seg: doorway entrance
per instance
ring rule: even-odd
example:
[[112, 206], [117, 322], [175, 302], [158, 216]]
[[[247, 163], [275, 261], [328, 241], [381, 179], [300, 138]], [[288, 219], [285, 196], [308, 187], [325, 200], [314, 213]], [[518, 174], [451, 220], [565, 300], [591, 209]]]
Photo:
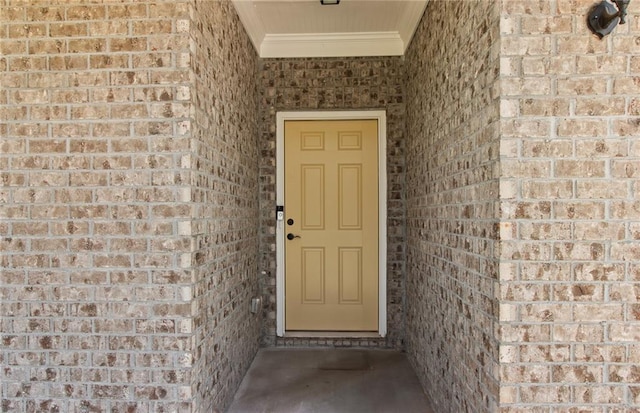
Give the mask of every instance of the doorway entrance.
[[285, 224], [287, 234], [285, 244], [285, 328], [289, 331], [376, 331], [378, 326], [378, 181], [377, 120], [328, 120], [306, 121], [285, 121]]
[[282, 336], [329, 336], [340, 333], [342, 337], [381, 336], [386, 335], [386, 181], [385, 138], [386, 124], [384, 111], [361, 111], [357, 112], [280, 112], [277, 116], [277, 203], [281, 211], [277, 215], [277, 335]]

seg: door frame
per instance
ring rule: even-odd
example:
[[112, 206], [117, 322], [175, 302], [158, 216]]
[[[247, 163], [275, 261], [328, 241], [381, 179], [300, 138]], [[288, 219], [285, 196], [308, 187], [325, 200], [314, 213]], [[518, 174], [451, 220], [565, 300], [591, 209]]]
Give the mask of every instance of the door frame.
[[[378, 266], [379, 270], [378, 279], [379, 298], [378, 307], [378, 336], [385, 337], [387, 332], [387, 276], [386, 271], [387, 255], [387, 187], [386, 144], [386, 110], [366, 110], [362, 111], [318, 111], [294, 112], [288, 111], [276, 112], [276, 205], [284, 205], [284, 184], [285, 180], [284, 167], [284, 129], [285, 121], [302, 120], [378, 120], [378, 198], [379, 208], [378, 231], [379, 236], [378, 255]], [[286, 335], [285, 323], [285, 235], [284, 220], [276, 220], [276, 335], [282, 337]], [[341, 332], [340, 337], [358, 337], [367, 336], [367, 333], [347, 333]]]

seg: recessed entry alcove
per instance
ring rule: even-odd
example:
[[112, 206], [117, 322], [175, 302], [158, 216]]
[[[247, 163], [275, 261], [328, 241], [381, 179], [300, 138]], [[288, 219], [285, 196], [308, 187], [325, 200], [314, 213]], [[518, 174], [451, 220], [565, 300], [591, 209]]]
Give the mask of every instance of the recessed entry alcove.
[[[638, 151], [639, 1], [625, 2], [627, 16], [603, 39], [592, 33], [586, 21], [594, 6], [588, 1], [341, 1], [330, 6], [315, 0], [285, 1], [125, 0], [32, 2], [1, 0], [0, 5], [0, 301], [2, 335], [0, 384], [2, 412], [221, 412], [229, 409], [252, 362], [287, 351], [303, 351], [301, 371], [311, 377], [415, 374], [414, 384], [437, 412], [636, 411], [640, 406], [637, 381], [639, 275]], [[289, 318], [310, 313], [317, 324], [286, 325], [287, 294], [302, 304]], [[308, 309], [333, 297], [351, 311], [328, 316]], [[304, 143], [288, 156], [301, 161], [287, 166], [286, 123]], [[289, 264], [306, 270], [289, 295], [283, 269]], [[290, 176], [299, 199], [288, 202], [281, 183]], [[285, 204], [298, 201], [305, 206], [294, 218]], [[319, 120], [332, 123], [322, 130], [306, 127]], [[323, 227], [325, 242], [316, 241], [314, 229]], [[299, 245], [299, 253], [283, 254], [287, 245]]]

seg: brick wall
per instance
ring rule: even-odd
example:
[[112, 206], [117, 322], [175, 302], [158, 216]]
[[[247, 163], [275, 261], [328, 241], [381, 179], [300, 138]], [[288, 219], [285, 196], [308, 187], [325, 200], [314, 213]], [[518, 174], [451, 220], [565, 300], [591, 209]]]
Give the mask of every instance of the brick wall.
[[[0, 5], [0, 179], [0, 326], [2, 333], [0, 382], [2, 411], [212, 411], [225, 409], [258, 345], [260, 317], [248, 315], [248, 298], [261, 291], [267, 299], [262, 333], [264, 345], [358, 345], [403, 348], [405, 336], [410, 357], [438, 411], [558, 412], [563, 411], [634, 411], [640, 409], [639, 334], [640, 271], [638, 177], [640, 67], [638, 2], [631, 2], [629, 22], [601, 42], [588, 33], [584, 21], [591, 0], [431, 2], [405, 58], [297, 59], [257, 60], [229, 2], [106, 1], [102, 3], [1, 0]], [[275, 266], [273, 214], [275, 202], [275, 112], [280, 110], [361, 109], [387, 109], [389, 192], [388, 290], [389, 336], [386, 340], [277, 340], [275, 336]], [[405, 198], [407, 274], [405, 279]]]
[[[629, 22], [601, 41], [587, 31], [585, 20], [592, 1], [536, 2], [507, 0], [493, 5], [483, 2], [431, 3], [407, 55], [407, 92], [408, 340], [409, 354], [439, 411], [568, 412], [636, 411], [640, 408], [638, 310], [638, 202], [637, 185], [640, 74], [638, 6], [631, 3]], [[496, 135], [499, 139], [499, 208], [490, 209], [495, 200]], [[477, 164], [485, 162], [493, 173], [477, 180]], [[490, 256], [499, 258], [499, 272], [493, 262], [481, 262]], [[489, 278], [499, 273], [499, 288], [494, 288]], [[477, 224], [500, 221], [497, 230]], [[496, 100], [498, 94], [500, 126], [496, 128]], [[485, 180], [490, 186], [483, 191], [474, 189]], [[487, 208], [475, 208], [486, 196]], [[469, 227], [466, 214], [473, 216], [473, 225]]]
[[228, 405], [258, 348], [261, 317], [249, 313], [251, 296], [259, 296], [258, 277], [258, 187], [259, 147], [257, 139], [257, 56], [230, 2], [210, 1], [194, 1], [191, 33], [194, 46], [193, 65], [195, 122], [192, 126], [193, 171], [191, 196], [194, 221], [191, 229], [195, 250], [192, 256], [195, 284], [195, 316], [194, 389], [198, 411], [205, 413], [223, 411]]
[[499, 98], [497, 86], [499, 71], [499, 6], [494, 1], [431, 1], [406, 55], [406, 75], [407, 137], [406, 141], [407, 241], [407, 345], [409, 357], [437, 412], [488, 412], [497, 410], [499, 385], [498, 356], [499, 343], [495, 335], [498, 318], [498, 302], [494, 292], [498, 279], [497, 255], [498, 251], [499, 135]]
[[209, 411], [225, 408], [257, 346], [259, 317], [249, 317], [248, 298], [257, 291], [257, 154], [255, 142], [255, 103], [244, 96], [255, 92], [255, 56], [228, 3], [199, 2], [194, 5], [184, 2], [108, 1], [98, 4], [68, 1], [27, 2], [4, 0], [0, 12], [1, 71], [0, 214], [1, 255], [0, 296], [2, 339], [0, 380], [2, 412], [43, 411]]
[[[402, 59], [397, 57], [363, 58], [261, 59], [259, 72], [261, 157], [260, 162], [260, 217], [261, 221], [260, 264], [263, 273], [261, 283], [266, 303], [263, 342], [267, 345], [285, 345], [376, 346], [402, 348], [404, 331], [404, 222], [405, 218], [403, 193], [404, 181], [404, 107], [402, 83]], [[275, 222], [274, 218], [276, 187], [275, 153], [276, 139], [276, 112], [300, 110], [344, 110], [385, 109], [387, 113], [387, 138], [388, 204], [387, 291], [388, 335], [386, 339], [347, 339], [333, 340], [277, 339], [276, 334], [276, 285]]]
[[528, 411], [563, 412], [571, 410], [592, 412], [633, 411], [640, 409], [640, 346], [640, 327], [638, 307], [640, 300], [639, 194], [640, 80], [640, 4], [631, 1], [628, 25], [619, 25], [612, 34], [601, 41], [589, 32], [584, 20], [593, 1], [532, 2], [502, 1], [501, 32], [502, 202], [501, 309], [501, 405], [504, 412]]
[[190, 297], [183, 296], [183, 287], [191, 281], [181, 264], [181, 254], [190, 251], [189, 238], [178, 232], [179, 222], [190, 219], [189, 206], [181, 202], [180, 190], [187, 185], [182, 154], [189, 151], [189, 136], [182, 132], [182, 123], [188, 119], [189, 102], [178, 91], [188, 86], [188, 63], [181, 55], [188, 52], [188, 36], [180, 30], [183, 19], [189, 19], [183, 3], [120, 2], [88, 5], [77, 2], [2, 2], [2, 153], [2, 267], [0, 292], [2, 303], [2, 411], [126, 411], [132, 404], [147, 412], [188, 406], [188, 370], [183, 357], [190, 347]]

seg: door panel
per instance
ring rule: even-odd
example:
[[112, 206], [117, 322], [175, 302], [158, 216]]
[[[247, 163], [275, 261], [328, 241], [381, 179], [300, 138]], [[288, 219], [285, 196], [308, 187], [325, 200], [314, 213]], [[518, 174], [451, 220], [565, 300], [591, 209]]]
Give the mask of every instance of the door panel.
[[302, 304], [325, 304], [325, 271], [324, 267], [325, 257], [325, 252], [324, 248], [301, 248], [302, 263], [301, 267], [302, 283]]
[[301, 210], [302, 224], [301, 229], [306, 230], [324, 230], [325, 204], [325, 191], [324, 180], [325, 174], [324, 165], [309, 165], [303, 164], [300, 171], [301, 179], [300, 187], [301, 195]]
[[362, 169], [361, 165], [356, 164], [354, 165], [339, 165], [338, 180], [339, 191], [338, 198], [339, 205], [338, 228], [342, 230], [362, 230]]
[[322, 331], [376, 331], [378, 327], [378, 143], [376, 120], [351, 120], [347, 121], [285, 121], [285, 216], [294, 223], [286, 226], [286, 232], [297, 237], [285, 240], [285, 330]]
[[358, 247], [353, 248], [339, 248], [339, 282], [340, 280], [339, 301], [340, 304], [362, 304], [363, 291], [362, 278], [362, 248]]

